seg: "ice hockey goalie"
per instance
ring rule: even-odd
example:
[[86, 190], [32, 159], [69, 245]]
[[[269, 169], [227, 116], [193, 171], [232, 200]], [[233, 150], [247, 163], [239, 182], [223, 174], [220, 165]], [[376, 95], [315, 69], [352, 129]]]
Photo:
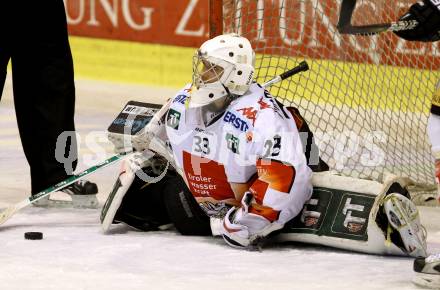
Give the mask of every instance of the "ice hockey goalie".
[[[426, 256], [426, 238], [416, 209], [404, 187], [397, 179], [389, 178], [382, 183], [337, 176], [327, 172], [328, 167], [320, 159], [312, 134], [297, 109], [284, 107], [260, 85], [253, 81], [254, 53], [248, 40], [237, 35], [222, 35], [205, 42], [196, 52], [193, 63], [193, 82], [182, 89], [162, 108], [148, 125], [132, 141], [132, 146], [139, 152], [122, 167], [119, 177], [102, 213], [103, 230], [107, 232], [113, 223], [123, 222], [141, 230], [161, 229], [172, 223], [183, 234], [204, 234], [221, 235], [229, 246], [250, 249], [271, 237], [282, 240], [296, 240], [370, 253]], [[155, 173], [154, 177], [163, 176], [157, 183], [140, 177], [150, 169], [148, 153], [154, 151], [172, 163], [173, 169]]]

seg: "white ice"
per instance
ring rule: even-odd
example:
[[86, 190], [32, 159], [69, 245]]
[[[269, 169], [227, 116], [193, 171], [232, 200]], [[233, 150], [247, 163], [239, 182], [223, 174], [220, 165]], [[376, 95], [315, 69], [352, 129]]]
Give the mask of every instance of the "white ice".
[[[105, 235], [100, 232], [99, 210], [59, 209], [46, 209], [29, 207], [15, 215], [6, 223], [0, 227], [0, 289], [192, 289], [402, 289], [418, 289], [411, 283], [413, 259], [404, 257], [388, 257], [360, 254], [328, 248], [291, 243], [268, 247], [261, 252], [242, 251], [229, 248], [222, 240], [209, 237], [183, 237], [172, 231], [154, 232], [136, 232], [123, 225], [114, 226], [111, 234]], [[127, 99], [161, 102], [151, 97], [168, 95], [173, 91], [134, 87], [79, 81], [77, 85], [78, 93], [78, 104], [76, 118], [77, 129], [83, 139], [91, 131], [104, 131]], [[29, 195], [30, 184], [28, 168], [18, 136], [12, 103], [7, 87], [0, 108], [0, 209], [20, 201]], [[440, 252], [440, 208], [427, 208], [420, 208], [422, 220], [428, 230], [429, 252]], [[98, 183], [100, 190], [98, 197], [102, 206], [117, 174], [117, 164], [92, 175], [89, 179]], [[39, 241], [24, 240], [24, 232], [39, 231], [44, 233], [44, 239]], [[80, 155], [94, 153], [83, 146]], [[108, 153], [112, 147], [101, 142]], [[79, 170], [87, 167], [82, 159]]]

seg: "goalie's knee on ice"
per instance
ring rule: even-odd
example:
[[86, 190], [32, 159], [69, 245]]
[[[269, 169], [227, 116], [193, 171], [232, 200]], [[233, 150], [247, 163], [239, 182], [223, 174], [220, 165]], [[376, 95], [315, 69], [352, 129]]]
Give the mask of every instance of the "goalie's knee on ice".
[[165, 186], [163, 193], [163, 197], [168, 215], [176, 228], [182, 235], [211, 235], [210, 219], [200, 207], [183, 180], [179, 175], [177, 175], [169, 180]]
[[[287, 224], [280, 236], [282, 240], [307, 242], [373, 254], [406, 255], [417, 256], [426, 254], [426, 236], [419, 217], [417, 209], [412, 201], [406, 188], [407, 184], [406, 180], [393, 176], [387, 176], [383, 182], [374, 181], [341, 176], [330, 173], [314, 173], [313, 178], [314, 191], [311, 199], [304, 208], [301, 214]], [[334, 233], [339, 233], [336, 237]]]
[[182, 234], [187, 235], [210, 235], [211, 232], [209, 219], [199, 206], [189, 190], [187, 188], [182, 178], [170, 169], [163, 178], [155, 183], [147, 183], [136, 175], [132, 177], [132, 181], [128, 181], [124, 185], [120, 178], [124, 179], [123, 174], [119, 177], [103, 208], [101, 219], [104, 232], [107, 232], [111, 224], [122, 222], [130, 226], [143, 231], [157, 230], [168, 224], [174, 224], [175, 228]]

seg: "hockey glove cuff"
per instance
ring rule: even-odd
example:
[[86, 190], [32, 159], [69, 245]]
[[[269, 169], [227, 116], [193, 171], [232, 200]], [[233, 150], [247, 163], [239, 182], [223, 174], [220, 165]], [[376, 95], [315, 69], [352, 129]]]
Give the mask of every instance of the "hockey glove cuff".
[[242, 199], [242, 206], [239, 208], [231, 208], [224, 218], [222, 226], [223, 237], [227, 244], [236, 248], [245, 248], [249, 249], [255, 246], [270, 233], [283, 227], [283, 225], [276, 222], [271, 223], [269, 220], [259, 215], [248, 212], [253, 197], [250, 192], [246, 192]]

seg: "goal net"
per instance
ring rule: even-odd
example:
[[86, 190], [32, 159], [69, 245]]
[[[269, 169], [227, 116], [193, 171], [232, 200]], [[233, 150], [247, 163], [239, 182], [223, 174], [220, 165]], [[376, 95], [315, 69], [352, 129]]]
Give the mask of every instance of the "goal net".
[[[221, 15], [222, 23], [215, 24], [215, 28], [222, 27], [223, 33], [234, 32], [249, 38], [257, 54], [256, 65], [256, 80], [262, 83], [306, 60], [310, 67], [309, 71], [293, 77], [271, 87], [270, 92], [286, 105], [297, 107], [315, 133], [321, 156], [332, 169], [349, 176], [380, 180], [385, 172], [408, 177], [424, 186], [424, 190], [434, 190], [434, 168], [426, 128], [432, 95], [440, 75], [437, 71], [440, 66], [440, 51], [438, 43], [411, 43], [400, 39], [391, 32], [373, 36], [339, 35], [337, 27], [341, 0], [223, 0], [221, 9], [211, 19]], [[414, 0], [358, 0], [352, 19], [353, 26], [394, 21], [407, 10]]]

